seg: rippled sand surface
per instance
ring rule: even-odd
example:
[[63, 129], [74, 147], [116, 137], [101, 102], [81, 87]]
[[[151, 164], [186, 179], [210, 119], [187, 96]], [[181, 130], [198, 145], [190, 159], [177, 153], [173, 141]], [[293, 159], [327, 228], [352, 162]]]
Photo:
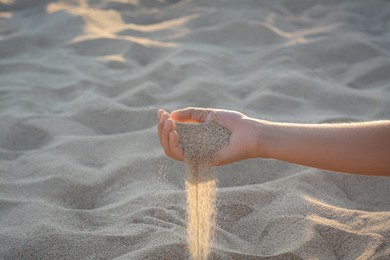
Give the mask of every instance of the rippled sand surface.
[[[189, 259], [185, 234], [186, 220], [184, 182], [185, 165], [169, 159], [164, 155], [157, 138], [156, 111], [160, 107], [171, 110], [188, 106], [215, 107], [241, 111], [249, 116], [278, 121], [310, 123], [390, 119], [390, 3], [386, 1], [247, 1], [81, 0], [65, 1], [43, 0], [0, 0], [0, 259]], [[218, 181], [217, 202], [217, 225], [209, 259], [387, 259], [390, 255], [390, 178], [356, 176], [332, 173], [270, 160], [255, 159], [215, 168]]]

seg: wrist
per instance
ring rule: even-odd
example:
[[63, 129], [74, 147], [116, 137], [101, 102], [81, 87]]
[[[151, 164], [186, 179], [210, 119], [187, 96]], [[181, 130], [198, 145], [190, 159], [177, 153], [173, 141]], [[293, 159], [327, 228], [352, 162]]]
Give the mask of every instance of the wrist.
[[256, 135], [256, 142], [255, 157], [260, 158], [272, 158], [271, 153], [272, 155], [272, 141], [273, 137], [272, 136], [275, 130], [273, 125], [272, 122], [270, 122], [265, 120], [261, 120], [255, 119], [253, 125], [254, 123], [254, 127]]

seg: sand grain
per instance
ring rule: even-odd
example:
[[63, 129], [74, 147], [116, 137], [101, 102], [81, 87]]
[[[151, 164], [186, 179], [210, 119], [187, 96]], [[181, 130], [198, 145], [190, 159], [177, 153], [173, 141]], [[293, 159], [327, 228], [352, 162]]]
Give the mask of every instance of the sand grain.
[[204, 260], [208, 259], [213, 239], [215, 225], [216, 209], [216, 195], [217, 181], [210, 167], [211, 162], [215, 153], [229, 143], [230, 135], [231, 131], [212, 121], [200, 124], [186, 123], [176, 123], [176, 130], [179, 136], [180, 143], [183, 149], [187, 166], [185, 177], [185, 183], [187, 206], [187, 241], [190, 254], [193, 260]]
[[[304, 123], [378, 120], [390, 118], [390, 5], [388, 0], [322, 1], [199, 0], [173, 1], [152, 0], [138, 1], [110, 0], [78, 1], [34, 0], [1, 0], [0, 5], [0, 259], [30, 259], [34, 260], [91, 259], [139, 260], [188, 259], [185, 189], [183, 183], [184, 165], [168, 158], [161, 148], [156, 131], [156, 112], [160, 107], [170, 111], [188, 106], [225, 108], [239, 111], [249, 116], [275, 121]], [[390, 179], [337, 174], [271, 160], [253, 159], [215, 168], [211, 180], [218, 180], [218, 214], [208, 219], [217, 218], [210, 259], [390, 259]], [[164, 165], [159, 183], [160, 164]]]

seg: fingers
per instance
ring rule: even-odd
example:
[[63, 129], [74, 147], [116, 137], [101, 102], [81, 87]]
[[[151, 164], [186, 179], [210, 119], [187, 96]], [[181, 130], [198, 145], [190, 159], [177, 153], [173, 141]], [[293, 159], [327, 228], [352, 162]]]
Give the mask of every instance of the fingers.
[[161, 109], [158, 112], [158, 132], [159, 138], [161, 145], [163, 145], [162, 140], [162, 136], [163, 130], [166, 120], [170, 117], [168, 113], [165, 110]]
[[196, 122], [201, 123], [205, 122], [210, 114], [211, 110], [210, 109], [198, 108], [191, 107], [187, 108], [174, 111], [171, 114], [172, 119], [176, 121], [183, 122]]
[[167, 112], [163, 109], [159, 109], [157, 115], [157, 120], [159, 121], [161, 117], [161, 115], [165, 112]]
[[172, 120], [171, 118], [167, 118], [165, 121], [162, 131], [162, 133], [161, 142], [165, 152], [169, 157], [172, 157], [172, 154], [169, 148], [169, 133], [174, 129], [174, 125]]
[[171, 152], [174, 157], [173, 158], [177, 160], [184, 160], [184, 157], [183, 152], [179, 144], [179, 138], [177, 133], [175, 130], [171, 130], [169, 134], [169, 148]]
[[179, 138], [175, 130], [175, 124], [170, 115], [164, 110], [160, 109], [158, 112], [158, 129], [159, 139], [162, 146], [166, 155], [174, 159], [179, 160], [183, 160], [184, 158], [182, 150], [179, 144]]

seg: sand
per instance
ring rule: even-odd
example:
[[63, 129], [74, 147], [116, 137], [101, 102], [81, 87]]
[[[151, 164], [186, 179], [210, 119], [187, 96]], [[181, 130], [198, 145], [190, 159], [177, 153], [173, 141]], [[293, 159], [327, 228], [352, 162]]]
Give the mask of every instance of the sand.
[[230, 136], [230, 131], [224, 127], [213, 121], [208, 121], [204, 123], [176, 123], [176, 130], [179, 137], [179, 142], [182, 148], [187, 166], [185, 177], [185, 185], [187, 206], [186, 229], [187, 242], [191, 259], [198, 260], [206, 260], [208, 259], [213, 242], [215, 226], [216, 210], [216, 195], [217, 181], [212, 170], [211, 165], [215, 155], [222, 147], [229, 144]]
[[[0, 259], [189, 259], [186, 241], [186, 206], [184, 180], [185, 164], [165, 157], [158, 140], [156, 128], [156, 112], [158, 108], [172, 110], [188, 106], [211, 107], [237, 110], [252, 117], [278, 121], [310, 123], [390, 119], [390, 1], [308, 1], [232, 1], [152, 1], [98, 0], [94, 1], [2, 0], [0, 4]], [[271, 160], [252, 159], [213, 169], [219, 182], [215, 236], [209, 259], [388, 259], [390, 254], [390, 178], [356, 176], [323, 171]]]
[[190, 166], [194, 168], [201, 166], [202, 167], [209, 167], [214, 157], [215, 153], [221, 149], [224, 146], [229, 144], [230, 136], [230, 131], [226, 128], [213, 121], [208, 121], [204, 123], [184, 123], [176, 122], [176, 131], [179, 137], [179, 143], [182, 147], [186, 162]]

